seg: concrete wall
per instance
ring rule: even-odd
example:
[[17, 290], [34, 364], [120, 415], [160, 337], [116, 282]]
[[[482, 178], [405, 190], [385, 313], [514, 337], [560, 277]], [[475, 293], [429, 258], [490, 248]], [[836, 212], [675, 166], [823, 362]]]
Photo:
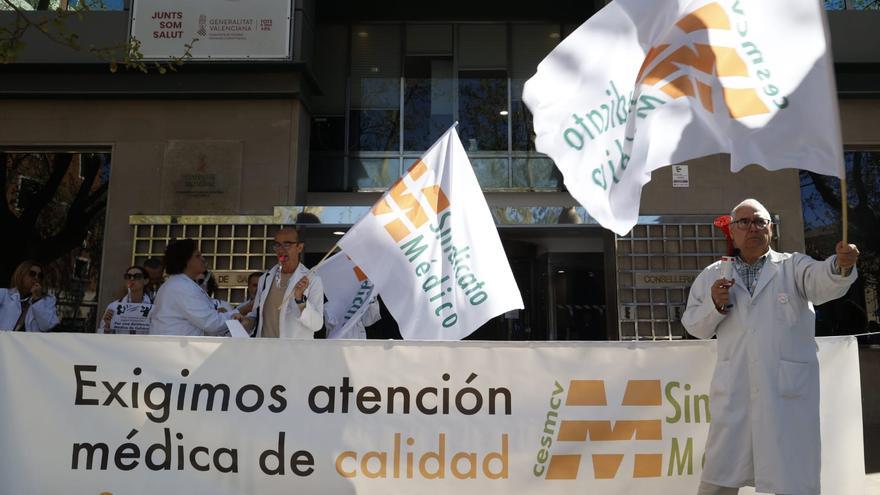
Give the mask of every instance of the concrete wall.
[[8, 101], [0, 101], [0, 145], [55, 147], [63, 149], [65, 145], [86, 145], [112, 147], [112, 160], [99, 308], [109, 303], [111, 292], [118, 289], [120, 273], [130, 264], [132, 234], [128, 215], [159, 213], [159, 191], [169, 184], [163, 183], [162, 168], [166, 143], [171, 140], [235, 140], [243, 143], [238, 214], [271, 214], [273, 206], [296, 203], [295, 191], [305, 189], [301, 172], [306, 169], [308, 130], [302, 127], [309, 117], [297, 100], [151, 101], [96, 100], [82, 101]]

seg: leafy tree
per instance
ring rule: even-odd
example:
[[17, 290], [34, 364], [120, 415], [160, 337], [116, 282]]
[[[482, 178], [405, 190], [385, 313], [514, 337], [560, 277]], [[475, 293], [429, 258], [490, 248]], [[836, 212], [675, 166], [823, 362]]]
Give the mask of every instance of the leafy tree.
[[[880, 288], [880, 206], [880, 153], [864, 152], [847, 152], [846, 157], [848, 220], [848, 241], [857, 245], [861, 253], [858, 265], [861, 281], [865, 288], [876, 294]], [[807, 249], [808, 253], [820, 259], [833, 254], [836, 242], [841, 239], [841, 213], [840, 184], [839, 179], [810, 172], [801, 172], [802, 197], [804, 209]]]
[[79, 52], [87, 52], [108, 63], [110, 72], [116, 72], [120, 66], [127, 70], [135, 70], [148, 74], [152, 69], [161, 74], [176, 70], [187, 59], [191, 57], [191, 50], [196, 38], [184, 45], [185, 51], [183, 55], [165, 62], [146, 62], [140, 50], [141, 42], [134, 37], [119, 43], [105, 46], [83, 45], [75, 28], [77, 22], [81, 23], [89, 12], [108, 8], [102, 0], [0, 0], [0, 12], [4, 11], [13, 12], [12, 21], [7, 24], [0, 24], [0, 64], [7, 64], [16, 61], [25, 47], [27, 33], [36, 32], [62, 47]]
[[4, 191], [6, 200], [0, 210], [0, 227], [7, 241], [0, 244], [0, 281], [8, 281], [17, 265], [25, 259], [34, 259], [49, 264], [66, 256], [83, 244], [97, 220], [101, 219], [106, 207], [109, 170], [108, 154], [100, 153], [0, 153], [0, 163], [4, 164], [4, 173], [0, 175], [0, 190]]

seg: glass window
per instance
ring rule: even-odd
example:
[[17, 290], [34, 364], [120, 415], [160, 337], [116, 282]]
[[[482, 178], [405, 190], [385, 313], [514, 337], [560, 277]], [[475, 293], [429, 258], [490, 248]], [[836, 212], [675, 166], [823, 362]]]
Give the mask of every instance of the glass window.
[[453, 78], [452, 57], [411, 56], [406, 58], [404, 92], [404, 151], [425, 151], [454, 122], [453, 107]]
[[453, 48], [452, 37], [452, 24], [408, 24], [406, 28], [406, 54], [411, 55], [452, 55]]
[[542, 157], [535, 157], [533, 158], [514, 158], [512, 164], [512, 185], [514, 188], [537, 189], [548, 189], [557, 190], [563, 188], [563, 181], [562, 176], [551, 159]]
[[316, 192], [335, 192], [345, 190], [344, 177], [344, 157], [324, 154], [312, 153], [309, 160], [309, 190]]
[[311, 66], [323, 94], [314, 96], [312, 100], [312, 106], [314, 114], [326, 114], [345, 115], [346, 90], [345, 86], [348, 69], [347, 65], [346, 46], [348, 38], [348, 26], [342, 25], [319, 25], [316, 31], [315, 53], [313, 62]]
[[400, 44], [400, 27], [396, 26], [352, 25], [350, 138], [349, 146], [352, 151], [399, 151], [399, 120], [401, 67]]
[[522, 93], [525, 82], [535, 74], [538, 65], [561, 40], [561, 26], [553, 24], [528, 24], [512, 26], [511, 95], [511, 107], [510, 112], [512, 132], [512, 149], [516, 151], [531, 151], [535, 149], [532, 116], [522, 100]]
[[508, 158], [479, 158], [469, 157], [475, 174], [482, 189], [505, 189], [510, 187], [509, 178]]
[[507, 46], [507, 33], [505, 25], [483, 24], [466, 24], [459, 26], [458, 37], [459, 44], [457, 48], [458, 64], [459, 69], [477, 69], [508, 67]]
[[396, 157], [391, 158], [350, 158], [349, 183], [357, 190], [383, 190], [387, 188], [399, 178], [400, 174], [400, 160]]
[[506, 70], [465, 70], [459, 72], [459, 125], [458, 130], [465, 149], [469, 152], [486, 151], [508, 151], [508, 111], [507, 107], [508, 83]]

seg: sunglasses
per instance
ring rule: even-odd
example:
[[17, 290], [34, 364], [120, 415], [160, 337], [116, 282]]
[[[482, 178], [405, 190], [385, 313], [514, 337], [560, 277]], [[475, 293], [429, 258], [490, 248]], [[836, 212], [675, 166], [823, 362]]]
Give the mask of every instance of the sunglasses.
[[142, 280], [145, 278], [143, 274], [139, 273], [127, 273], [123, 275], [123, 279], [126, 280]]
[[36, 279], [42, 279], [43, 275], [42, 272], [32, 270], [30, 271], [29, 272], [29, 276]]

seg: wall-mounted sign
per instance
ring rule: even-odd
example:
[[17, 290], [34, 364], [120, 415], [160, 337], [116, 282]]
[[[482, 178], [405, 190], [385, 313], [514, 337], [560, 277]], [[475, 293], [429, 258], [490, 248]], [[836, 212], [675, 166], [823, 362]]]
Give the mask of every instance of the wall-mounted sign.
[[690, 286], [699, 274], [699, 270], [693, 271], [676, 271], [660, 272], [646, 271], [634, 273], [634, 286], [640, 288], [680, 288]]
[[289, 59], [291, 55], [292, 0], [133, 0], [130, 28], [130, 36], [140, 41], [140, 50], [146, 60], [161, 60], [183, 56], [187, 44], [192, 44], [191, 55], [193, 60], [230, 60]]
[[672, 168], [672, 177], [673, 187], [689, 187], [689, 171], [687, 165], [673, 165]]
[[160, 201], [160, 210], [164, 213], [187, 212], [191, 214], [232, 214], [238, 212], [240, 197], [243, 143], [239, 141], [204, 140], [200, 141], [173, 140], [166, 143], [162, 172], [162, 183]]
[[240, 288], [248, 286], [248, 275], [254, 271], [250, 270], [245, 270], [243, 271], [213, 271], [213, 276], [217, 282], [218, 286], [221, 288]]

